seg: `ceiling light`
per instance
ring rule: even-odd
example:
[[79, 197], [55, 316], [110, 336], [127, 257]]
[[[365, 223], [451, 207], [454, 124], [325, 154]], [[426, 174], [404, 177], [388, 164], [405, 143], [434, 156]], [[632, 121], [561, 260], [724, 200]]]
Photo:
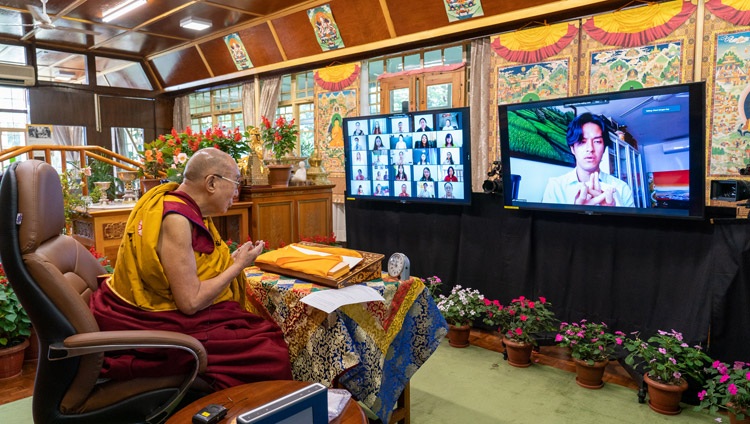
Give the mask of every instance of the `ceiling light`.
[[143, 5], [147, 3], [147, 0], [125, 0], [108, 9], [103, 11], [102, 17], [102, 21], [106, 23], [111, 21], [133, 10], [138, 7]]
[[210, 21], [198, 18], [189, 17], [181, 20], [179, 25], [183, 28], [199, 31], [204, 30], [212, 26], [212, 22]]

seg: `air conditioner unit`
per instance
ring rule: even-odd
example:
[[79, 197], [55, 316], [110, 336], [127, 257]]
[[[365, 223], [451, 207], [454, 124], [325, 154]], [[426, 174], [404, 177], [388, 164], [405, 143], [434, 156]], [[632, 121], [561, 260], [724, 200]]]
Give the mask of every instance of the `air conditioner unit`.
[[675, 153], [687, 151], [689, 150], [689, 138], [685, 138], [674, 141], [668, 142], [662, 144], [663, 153], [667, 154], [670, 153]]
[[33, 66], [19, 65], [3, 63], [0, 63], [0, 85], [29, 86], [33, 86], [36, 80], [35, 69]]

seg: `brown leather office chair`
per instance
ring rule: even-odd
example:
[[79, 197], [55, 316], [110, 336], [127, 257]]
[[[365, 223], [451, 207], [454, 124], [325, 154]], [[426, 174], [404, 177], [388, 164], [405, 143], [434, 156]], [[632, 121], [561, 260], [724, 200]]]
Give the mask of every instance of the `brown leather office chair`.
[[[74, 238], [60, 234], [65, 222], [61, 184], [57, 173], [47, 162], [28, 160], [13, 165], [3, 174], [0, 187], [0, 257], [9, 280], [30, 318], [39, 338], [40, 352], [33, 397], [33, 415], [35, 423], [151, 423], [164, 421], [185, 396], [199, 373], [206, 368], [206, 351], [195, 338], [183, 334], [163, 331], [100, 331], [88, 305], [90, 294], [98, 289], [97, 276], [105, 271], [90, 252]], [[181, 349], [191, 353], [194, 358], [194, 367], [187, 375], [153, 378], [141, 378], [125, 381], [104, 381], [99, 378], [104, 352], [124, 350], [133, 348], [158, 348]]]

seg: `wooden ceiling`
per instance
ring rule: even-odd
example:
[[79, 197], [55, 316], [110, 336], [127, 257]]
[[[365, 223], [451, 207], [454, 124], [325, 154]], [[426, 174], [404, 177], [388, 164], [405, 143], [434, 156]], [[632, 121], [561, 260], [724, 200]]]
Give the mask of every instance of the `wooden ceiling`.
[[[484, 16], [450, 23], [442, 0], [328, 0], [324, 1], [274, 0], [154, 0], [108, 23], [102, 22], [102, 11], [122, 0], [48, 0], [46, 10], [52, 21], [54, 29], [42, 29], [36, 24], [29, 7], [41, 12], [42, 0], [0, 0], [0, 42], [32, 45], [37, 47], [142, 61], [158, 92], [174, 92], [247, 77], [251, 75], [330, 64], [334, 62], [375, 56], [408, 48], [436, 44], [520, 27], [534, 20], [561, 20], [616, 8], [633, 2], [605, 0], [483, 0]], [[308, 8], [329, 4], [344, 43], [345, 48], [323, 52], [305, 12]], [[222, 37], [237, 32], [243, 41], [254, 68], [238, 72]], [[212, 27], [204, 31], [191, 31], [180, 27], [180, 21], [188, 16], [212, 21]]]

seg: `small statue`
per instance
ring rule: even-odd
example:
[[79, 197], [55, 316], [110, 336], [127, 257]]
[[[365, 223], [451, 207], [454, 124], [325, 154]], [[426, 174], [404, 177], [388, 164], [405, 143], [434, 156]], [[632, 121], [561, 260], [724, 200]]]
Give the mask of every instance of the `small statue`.
[[300, 184], [304, 184], [305, 183], [307, 179], [307, 175], [304, 161], [300, 161], [298, 165], [298, 169], [294, 172], [294, 174], [291, 179], [292, 182]]

